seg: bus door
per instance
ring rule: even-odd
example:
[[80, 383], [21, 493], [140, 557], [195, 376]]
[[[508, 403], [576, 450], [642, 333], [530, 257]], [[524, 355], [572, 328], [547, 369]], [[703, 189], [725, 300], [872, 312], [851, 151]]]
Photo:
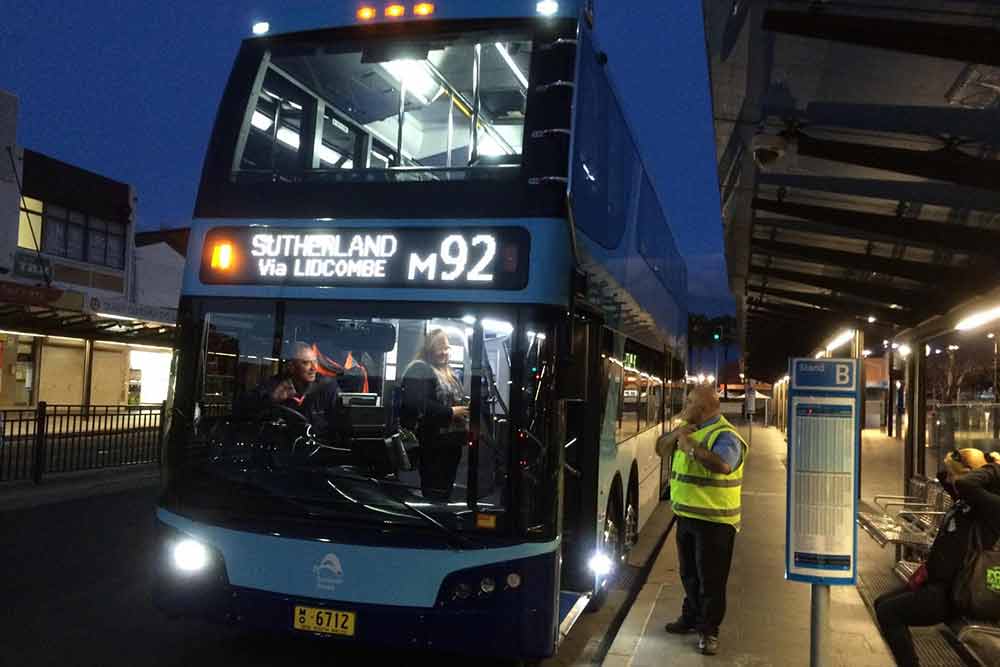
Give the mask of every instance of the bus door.
[[588, 561], [595, 549], [595, 527], [597, 519], [600, 410], [594, 410], [593, 405], [600, 405], [600, 354], [603, 323], [600, 314], [587, 312], [578, 306], [576, 320], [567, 324], [573, 362], [563, 382], [586, 387], [582, 401], [579, 394], [565, 401], [564, 413], [566, 420], [564, 451], [562, 546], [563, 555], [562, 588], [566, 590], [589, 590], [593, 585], [593, 576], [587, 568]]

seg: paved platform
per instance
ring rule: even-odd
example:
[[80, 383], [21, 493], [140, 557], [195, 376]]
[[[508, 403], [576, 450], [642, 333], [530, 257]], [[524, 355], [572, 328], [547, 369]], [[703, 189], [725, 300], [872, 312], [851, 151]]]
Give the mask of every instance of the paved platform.
[[[697, 635], [678, 636], [666, 634], [662, 626], [678, 616], [684, 595], [678, 576], [676, 547], [672, 534], [660, 553], [648, 579], [621, 628], [603, 664], [609, 667], [698, 666], [702, 665], [752, 667], [807, 665], [809, 661], [810, 591], [809, 585], [784, 581], [786, 445], [779, 430], [755, 427], [743, 486], [743, 527], [737, 538], [728, 591], [728, 612], [720, 632], [721, 649], [717, 656], [704, 656], [697, 652]], [[832, 588], [831, 621], [832, 625], [830, 665], [846, 667], [884, 667], [894, 662], [854, 585]], [[862, 456], [862, 495], [871, 497], [876, 490], [890, 493], [901, 486], [902, 444], [875, 432], [865, 432]], [[883, 559], [888, 568], [893, 554], [866, 548], [864, 535], [860, 535], [859, 561]]]

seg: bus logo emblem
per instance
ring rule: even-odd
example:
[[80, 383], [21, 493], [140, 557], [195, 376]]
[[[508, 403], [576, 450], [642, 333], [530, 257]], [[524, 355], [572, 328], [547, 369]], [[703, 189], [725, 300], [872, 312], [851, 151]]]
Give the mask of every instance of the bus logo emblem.
[[312, 569], [316, 577], [316, 585], [318, 589], [333, 592], [337, 586], [343, 583], [343, 569], [340, 561], [336, 554], [331, 552], [323, 557]]

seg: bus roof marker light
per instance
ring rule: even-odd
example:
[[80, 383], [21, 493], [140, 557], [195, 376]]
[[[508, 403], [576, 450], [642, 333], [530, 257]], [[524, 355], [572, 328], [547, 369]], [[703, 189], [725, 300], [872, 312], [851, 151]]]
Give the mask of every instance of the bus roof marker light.
[[264, 35], [268, 33], [270, 29], [270, 24], [266, 21], [255, 22], [252, 26], [252, 34], [259, 36]]
[[377, 11], [374, 7], [368, 6], [361, 6], [357, 11], [356, 15], [359, 20], [364, 21], [369, 21], [374, 20], [377, 16]]
[[548, 17], [555, 15], [559, 9], [559, 4], [554, 0], [540, 0], [536, 5], [536, 10], [538, 14]]
[[415, 5], [413, 9], [414, 15], [424, 17], [433, 15], [435, 11], [435, 4], [427, 2], [423, 2]]
[[386, 17], [391, 18], [400, 18], [406, 15], [406, 7], [400, 4], [389, 4], [385, 9], [384, 13]]
[[993, 321], [1000, 319], [1000, 305], [992, 308], [974, 313], [958, 322], [955, 327], [956, 330], [962, 331], [971, 330]]

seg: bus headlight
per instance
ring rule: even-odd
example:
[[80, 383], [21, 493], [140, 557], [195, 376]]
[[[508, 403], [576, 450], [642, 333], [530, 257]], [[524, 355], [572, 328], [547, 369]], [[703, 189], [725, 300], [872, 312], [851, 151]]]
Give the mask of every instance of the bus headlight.
[[611, 573], [613, 566], [612, 560], [605, 554], [597, 551], [590, 559], [588, 563], [589, 569], [597, 576], [604, 577]]
[[210, 555], [208, 549], [201, 543], [189, 538], [185, 538], [175, 544], [172, 550], [173, 563], [176, 568], [182, 572], [187, 573], [195, 573], [204, 570], [208, 565], [210, 561]]

